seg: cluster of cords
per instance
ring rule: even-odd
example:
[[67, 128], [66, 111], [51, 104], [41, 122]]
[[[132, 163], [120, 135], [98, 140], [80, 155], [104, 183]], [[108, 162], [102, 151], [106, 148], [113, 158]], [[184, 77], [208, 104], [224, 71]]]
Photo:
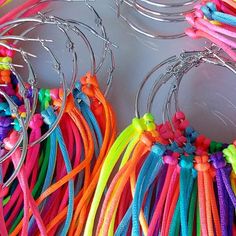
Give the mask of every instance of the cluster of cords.
[[[39, 234], [38, 227], [41, 235], [61, 233], [63, 235], [78, 235], [82, 233], [98, 178], [104, 158], [116, 137], [116, 122], [114, 113], [111, 106], [101, 91], [96, 76], [88, 72], [77, 84], [67, 99], [65, 112], [58, 126], [47, 139], [41, 143], [28, 148], [26, 159], [21, 171], [22, 177], [29, 189], [23, 195], [17, 179], [1, 197], [2, 201], [0, 230], [3, 235], [16, 235], [27, 235], [28, 229], [31, 236]], [[40, 113], [34, 114], [29, 124], [29, 143], [33, 142], [41, 137], [42, 133], [52, 125], [56, 119], [56, 114], [53, 107], [60, 109], [64, 91], [57, 89], [41, 89], [38, 96]], [[8, 149], [12, 148], [18, 137], [19, 125], [12, 117], [7, 104], [2, 103], [2, 107], [1, 138]], [[6, 92], [22, 110], [22, 116], [26, 116], [24, 106], [18, 94], [17, 80], [10, 71], [3, 68], [0, 74], [5, 86], [7, 82]], [[21, 6], [17, 11], [13, 10], [2, 22], [13, 19], [15, 14], [38, 1], [29, 1], [29, 5]], [[12, 169], [10, 161], [2, 164], [3, 172], [2, 179], [8, 176]], [[7, 53], [8, 57], [1, 57], [2, 62], [12, 62], [12, 52], [3, 47], [2, 51]], [[20, 156], [20, 148], [17, 153], [11, 154]], [[59, 202], [54, 199], [61, 199]]]
[[[40, 158], [35, 157], [38, 163], [35, 163], [31, 175], [36, 177], [32, 183], [33, 190], [32, 193], [41, 212], [41, 216], [46, 228], [46, 232], [55, 235], [58, 231], [63, 235], [68, 234], [75, 235], [75, 231], [79, 235], [83, 231], [99, 172], [105, 156], [109, 148], [114, 143], [116, 124], [114, 114], [110, 105], [100, 91], [96, 78], [88, 72], [85, 77], [81, 78], [81, 82], [76, 84], [76, 87], [73, 92], [74, 96], [68, 95], [65, 112], [58, 126], [40, 147], [41, 153], [37, 153]], [[56, 120], [56, 116], [50, 104], [56, 107], [60, 107], [62, 94], [61, 89], [41, 89], [39, 95], [39, 99], [41, 106], [41, 122], [38, 122], [39, 127], [43, 122], [50, 126]], [[17, 221], [11, 229], [11, 235], [17, 235], [24, 226], [24, 222], [22, 219], [22, 209], [21, 214]], [[36, 226], [31, 218], [30, 225], [31, 227], [29, 232], [32, 236], [38, 234]], [[29, 157], [32, 149], [30, 148], [28, 152]], [[29, 210], [29, 218], [33, 212]], [[88, 102], [89, 99], [91, 103], [89, 107]], [[55, 201], [55, 199], [61, 199], [61, 201]], [[63, 230], [61, 227], [64, 221]]]
[[[1, 63], [0, 70], [0, 79], [1, 89], [5, 94], [11, 98], [14, 103], [18, 106], [21, 117], [26, 117], [26, 111], [24, 106], [24, 102], [19, 92], [18, 82], [15, 76], [11, 72], [10, 68], [9, 63], [12, 63], [14, 52], [2, 46], [0, 48], [0, 59]], [[4, 97], [1, 97], [1, 129], [0, 133], [1, 145], [1, 156], [4, 156], [7, 151], [12, 149], [18, 140], [18, 133], [21, 129], [18, 120], [12, 117], [12, 112], [9, 105], [6, 101]], [[9, 191], [6, 187], [1, 195], [1, 220], [0, 229], [1, 235], [8, 235], [7, 227], [6, 224], [10, 225], [15, 213], [14, 210], [15, 205], [15, 201], [18, 197], [21, 198], [19, 195], [19, 189], [17, 190], [15, 195], [12, 200], [8, 195]], [[19, 157], [21, 157], [21, 152], [19, 148], [11, 156], [11, 158], [4, 161], [1, 165], [1, 182], [8, 178], [13, 170], [13, 164], [15, 169], [19, 162]], [[32, 3], [37, 1], [28, 1], [17, 8], [9, 12], [0, 19], [1, 23], [4, 23], [9, 20], [14, 19], [15, 15], [16, 14], [32, 4]], [[25, 184], [24, 198], [26, 195], [30, 195], [29, 188], [27, 185], [25, 175], [25, 169], [20, 171], [18, 175], [19, 185], [20, 183], [21, 189]], [[43, 232], [43, 223], [36, 209], [33, 201], [27, 197], [24, 203], [31, 202], [26, 204], [24, 210], [27, 210], [27, 206], [30, 204], [34, 212], [37, 216], [37, 222], [40, 228]], [[25, 16], [29, 16], [36, 13], [39, 10], [43, 9], [45, 5], [35, 11], [33, 10], [25, 14]], [[1, 1], [1, 6], [4, 6], [11, 1]], [[12, 185], [14, 190], [17, 185], [17, 181], [14, 181]], [[36, 131], [32, 133], [33, 137], [39, 133]], [[35, 116], [30, 124], [33, 124], [36, 118]], [[7, 224], [5, 222], [5, 217], [9, 218]], [[11, 211], [7, 210], [6, 211], [6, 207], [10, 207]], [[28, 98], [30, 99], [30, 94], [28, 94]], [[12, 160], [12, 165], [10, 160], [10, 159]]]
[[235, 1], [231, 0], [218, 0], [208, 1], [203, 0], [200, 4], [196, 5], [192, 13], [186, 14], [186, 18], [192, 27], [185, 30], [187, 35], [194, 39], [204, 38], [209, 40], [213, 43], [221, 48], [235, 61], [236, 59], [236, 52], [235, 54], [236, 42], [235, 40], [236, 36], [236, 28], [235, 30], [236, 22], [236, 5]]
[[[190, 125], [183, 112], [177, 111], [171, 121], [167, 121], [162, 124], [155, 124], [153, 114], [147, 113], [141, 118], [134, 118], [131, 125], [126, 128], [118, 137], [109, 152], [103, 165], [85, 229], [85, 235], [91, 236], [96, 235], [136, 235], [186, 235], [234, 235], [235, 231], [234, 219], [236, 203], [235, 174], [236, 142], [229, 144], [213, 141], [195, 131]], [[93, 222], [98, 217], [98, 224], [96, 228]], [[115, 169], [119, 170], [112, 174]], [[101, 207], [101, 211], [97, 210]]]

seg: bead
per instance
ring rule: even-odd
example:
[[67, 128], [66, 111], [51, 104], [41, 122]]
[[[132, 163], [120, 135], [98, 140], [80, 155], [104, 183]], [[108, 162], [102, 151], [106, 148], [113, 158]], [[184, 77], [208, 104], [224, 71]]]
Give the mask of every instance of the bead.
[[18, 119], [15, 119], [14, 122], [14, 130], [18, 131], [18, 133], [21, 129], [21, 127]]
[[178, 163], [178, 158], [175, 157], [177, 156], [171, 155], [165, 155], [163, 158], [164, 163], [171, 165], [177, 165]]

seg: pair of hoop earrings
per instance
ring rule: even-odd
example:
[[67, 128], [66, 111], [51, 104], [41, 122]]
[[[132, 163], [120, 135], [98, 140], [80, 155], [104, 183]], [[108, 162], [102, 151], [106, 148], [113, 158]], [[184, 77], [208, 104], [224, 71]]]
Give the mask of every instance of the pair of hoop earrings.
[[[213, 235], [233, 235], [235, 229], [234, 220], [235, 198], [235, 157], [236, 149], [235, 142], [227, 144], [211, 140], [205, 136], [200, 134], [191, 126], [184, 113], [178, 107], [178, 92], [183, 76], [194, 67], [198, 66], [202, 63], [208, 63], [225, 67], [229, 69], [235, 73], [235, 67], [224, 61], [223, 51], [214, 46], [203, 51], [185, 52], [178, 57], [171, 57], [156, 66], [146, 77], [141, 85], [136, 97], [135, 112], [137, 116], [132, 122], [118, 137], [108, 154], [103, 166], [94, 197], [85, 230], [85, 235], [93, 235], [94, 225], [90, 223], [97, 217], [99, 218], [98, 225], [95, 231], [97, 235], [159, 235], [190, 235], [194, 234]], [[163, 107], [163, 124], [156, 124], [153, 115], [151, 115], [153, 100], [160, 88], [171, 79], [173, 79], [166, 101]], [[148, 99], [147, 108], [148, 112], [141, 119], [139, 102], [142, 89], [153, 74], [164, 66], [170, 64], [167, 69], [155, 83]], [[171, 118], [169, 106], [173, 99], [176, 112]], [[108, 183], [115, 166], [119, 169], [114, 175], [110, 184]], [[104, 200], [101, 199], [106, 186], [108, 186]], [[98, 210], [99, 206], [103, 207], [99, 214]]]

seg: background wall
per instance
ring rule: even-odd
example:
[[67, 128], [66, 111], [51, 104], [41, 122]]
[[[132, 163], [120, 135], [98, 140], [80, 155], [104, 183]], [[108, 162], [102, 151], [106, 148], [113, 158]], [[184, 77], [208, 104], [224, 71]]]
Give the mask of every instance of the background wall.
[[[140, 83], [148, 72], [157, 64], [168, 57], [177, 54], [185, 50], [199, 49], [207, 45], [203, 40], [195, 41], [186, 37], [178, 40], [153, 40], [142, 37], [131, 30], [123, 20], [116, 18], [115, 5], [113, 0], [95, 0], [92, 4], [96, 9], [102, 18], [108, 34], [111, 41], [115, 43], [118, 47], [113, 49], [115, 54], [116, 66], [113, 85], [110, 93], [109, 98], [117, 114], [120, 130], [127, 126], [131, 121], [134, 116], [134, 97]], [[210, 137], [220, 141], [229, 141], [236, 137], [236, 99], [235, 94], [236, 90], [236, 86], [235, 76], [230, 72], [212, 65], [203, 65], [190, 72], [184, 80], [181, 89], [181, 95], [180, 100], [181, 108], [185, 111], [193, 126], [197, 129]], [[85, 6], [83, 2], [78, 3], [53, 3], [50, 8], [54, 10], [50, 13], [69, 18], [74, 18], [88, 23], [94, 26], [94, 18]], [[32, 44], [21, 44], [38, 53], [41, 64], [35, 61], [35, 65], [40, 82], [39, 86], [58, 86], [58, 80], [51, 70], [48, 58], [40, 49]], [[32, 34], [36, 37], [39, 35], [42, 37], [53, 38], [55, 42], [52, 47], [54, 48], [60, 57], [69, 78], [71, 60], [69, 55], [62, 46], [64, 42], [57, 30], [53, 31], [50, 27], [43, 27]], [[83, 75], [89, 68], [88, 54], [83, 43], [76, 38], [79, 50], [79, 57], [80, 75]], [[161, 105], [168, 89], [163, 89], [155, 102], [153, 112], [159, 121], [161, 117]], [[164, 32], [175, 30], [181, 26], [163, 24], [159, 24], [155, 29]], [[93, 36], [89, 38], [95, 46], [96, 55], [100, 55], [101, 52], [102, 42]], [[1, 10], [1, 14], [11, 8], [25, 1], [17, 0]], [[99, 74], [100, 80], [104, 79], [107, 73], [106, 67]], [[143, 102], [150, 88], [147, 88], [143, 95]], [[142, 22], [142, 17], [134, 16], [137, 21]], [[154, 22], [143, 22], [146, 23], [155, 28]], [[153, 80], [158, 79], [157, 75]], [[146, 110], [143, 105], [143, 112]], [[133, 14], [131, 11], [127, 14]]]

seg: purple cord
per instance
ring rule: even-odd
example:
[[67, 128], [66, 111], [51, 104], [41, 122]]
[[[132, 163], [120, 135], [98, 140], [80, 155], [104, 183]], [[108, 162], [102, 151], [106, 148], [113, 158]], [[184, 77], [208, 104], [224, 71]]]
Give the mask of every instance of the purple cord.
[[[232, 212], [232, 207], [236, 208], [236, 198], [231, 186], [229, 178], [232, 170], [231, 166], [227, 164], [225, 160], [222, 152], [218, 152], [216, 153], [211, 155], [211, 159], [214, 167], [215, 167], [216, 171], [216, 178], [218, 194], [220, 209], [221, 227], [223, 236], [227, 236], [229, 231], [231, 230], [232, 232], [232, 223], [231, 221], [232, 217], [232, 213], [230, 213], [230, 209]], [[226, 200], [230, 199], [230, 201]]]
[[236, 198], [231, 186], [230, 182], [229, 177], [230, 174], [232, 169], [231, 168], [229, 165], [224, 168], [220, 169], [223, 181], [226, 189], [233, 205], [234, 205], [234, 208], [236, 208]]
[[216, 169], [216, 179], [218, 194], [219, 203], [220, 207], [220, 214], [222, 235], [225, 236], [227, 236], [227, 211], [226, 207], [227, 208], [225, 200], [225, 196], [227, 196], [227, 194], [225, 194], [224, 189], [223, 181], [221, 177], [221, 174], [220, 169]]

